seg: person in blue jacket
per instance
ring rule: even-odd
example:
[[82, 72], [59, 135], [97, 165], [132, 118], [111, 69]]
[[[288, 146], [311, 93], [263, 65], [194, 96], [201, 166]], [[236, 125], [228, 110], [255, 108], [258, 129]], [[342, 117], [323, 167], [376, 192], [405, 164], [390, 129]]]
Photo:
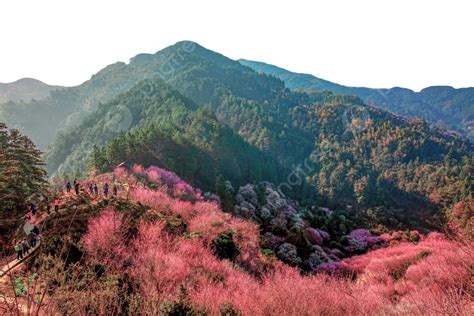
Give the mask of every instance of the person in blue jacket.
[[109, 187], [108, 183], [105, 183], [104, 188], [104, 195], [107, 199], [108, 197], [109, 191]]

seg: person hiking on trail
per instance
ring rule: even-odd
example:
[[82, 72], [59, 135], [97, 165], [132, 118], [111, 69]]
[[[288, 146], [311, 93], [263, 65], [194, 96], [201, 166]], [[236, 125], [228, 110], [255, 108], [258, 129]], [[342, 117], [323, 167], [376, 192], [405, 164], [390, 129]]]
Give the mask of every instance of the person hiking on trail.
[[90, 195], [93, 195], [94, 191], [94, 187], [92, 183], [90, 183], [89, 186], [89, 191]]
[[28, 254], [29, 254], [29, 248], [30, 248], [27, 240], [25, 238], [22, 242], [22, 249], [23, 255]]
[[113, 195], [116, 196], [117, 196], [118, 190], [118, 188], [116, 184], [114, 184], [113, 187]]
[[74, 181], [74, 187], [76, 195], [80, 194], [79, 193], [79, 183], [77, 179], [77, 177]]
[[35, 215], [37, 210], [36, 207], [37, 206], [33, 203], [30, 203], [32, 215]]
[[66, 184], [66, 187], [67, 193], [70, 193], [71, 189], [71, 184], [69, 180], [68, 180]]
[[32, 230], [31, 231], [33, 234], [38, 235], [39, 235], [40, 232], [37, 226], [34, 226]]
[[29, 239], [31, 241], [29, 241], [32, 248], [34, 248], [36, 245], [36, 240], [35, 236], [37, 236], [33, 233], [31, 233]]
[[49, 199], [50, 198], [46, 197], [46, 210], [48, 214], [48, 216], [51, 212], [50, 213], [51, 208], [51, 204]]
[[57, 214], [59, 210], [59, 201], [60, 200], [56, 199], [54, 201], [54, 209]]
[[108, 198], [109, 188], [109, 187], [108, 183], [105, 183], [104, 188], [104, 195], [107, 199]]
[[14, 248], [17, 253], [17, 260], [21, 260], [23, 258], [22, 247], [22, 240], [20, 240], [15, 246]]
[[33, 212], [31, 210], [27, 210], [27, 213], [25, 214], [25, 218], [27, 221], [31, 219], [33, 215]]
[[100, 194], [99, 193], [98, 187], [96, 183], [94, 183], [94, 187], [93, 187], [96, 197]]

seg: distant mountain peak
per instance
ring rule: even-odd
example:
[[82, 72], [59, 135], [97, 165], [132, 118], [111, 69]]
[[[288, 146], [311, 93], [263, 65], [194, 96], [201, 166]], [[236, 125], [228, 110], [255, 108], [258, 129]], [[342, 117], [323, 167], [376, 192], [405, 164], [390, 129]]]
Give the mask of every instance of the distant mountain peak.
[[34, 83], [45, 84], [45, 85], [47, 84], [37, 79], [32, 78], [28, 77], [24, 77], [26, 78], [22, 78], [17, 80], [11, 83]]
[[0, 83], [0, 85], [32, 85], [30, 84], [38, 85], [42, 85], [47, 86], [49, 85], [40, 80], [28, 77], [24, 77], [24, 78], [19, 79], [12, 82], [4, 83]]
[[0, 83], [0, 104], [5, 103], [9, 101], [29, 101], [33, 99], [40, 99], [48, 96], [50, 91], [51, 91], [63, 88], [64, 87], [49, 85], [39, 80], [33, 78], [25, 77], [9, 83]]
[[434, 92], [447, 91], [449, 92], [457, 90], [457, 89], [453, 88], [455, 87], [444, 85], [442, 85], [438, 86], [433, 86], [427, 87], [421, 90], [420, 93], [427, 92]]
[[231, 59], [217, 52], [207, 48], [195, 42], [188, 40], [183, 40], [185, 41], [180, 41], [157, 52], [155, 56], [171, 55], [171, 58], [175, 57], [177, 62], [183, 57], [183, 54], [188, 54], [193, 55], [216, 64], [223, 66], [241, 67], [243, 68], [241, 64], [237, 61]]

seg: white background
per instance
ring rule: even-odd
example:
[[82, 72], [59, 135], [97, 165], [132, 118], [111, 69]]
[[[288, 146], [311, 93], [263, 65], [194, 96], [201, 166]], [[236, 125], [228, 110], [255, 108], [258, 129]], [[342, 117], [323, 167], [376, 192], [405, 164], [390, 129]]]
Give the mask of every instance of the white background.
[[265, 61], [293, 71], [310, 73], [322, 78], [346, 85], [381, 87], [403, 86], [417, 90], [430, 85], [474, 86], [474, 1], [371, 0], [283, 1], [176, 1], [104, 1], [0, 0], [0, 82], [9, 82], [24, 77], [34, 77], [50, 84], [69, 85], [80, 84], [102, 68], [116, 61], [125, 61], [139, 53], [151, 53], [184, 39], [191, 40], [234, 59], [243, 58]]

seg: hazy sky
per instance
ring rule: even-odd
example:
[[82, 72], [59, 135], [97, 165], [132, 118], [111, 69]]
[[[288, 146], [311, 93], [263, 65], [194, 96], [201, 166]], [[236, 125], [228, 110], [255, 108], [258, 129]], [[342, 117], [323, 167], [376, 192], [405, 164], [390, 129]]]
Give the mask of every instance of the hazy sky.
[[417, 90], [430, 85], [474, 86], [474, 1], [394, 0], [256, 1], [241, 0], [237, 1], [144, 1], [140, 0], [120, 1], [9, 0], [0, 2], [0, 82], [10, 82], [23, 77], [34, 77], [50, 84], [69, 85], [79, 84], [107, 65], [117, 61], [125, 61], [139, 53], [153, 53], [180, 40], [191, 40], [234, 59], [243, 58], [264, 61], [293, 71], [309, 73], [342, 84], [375, 87], [403, 86]]

